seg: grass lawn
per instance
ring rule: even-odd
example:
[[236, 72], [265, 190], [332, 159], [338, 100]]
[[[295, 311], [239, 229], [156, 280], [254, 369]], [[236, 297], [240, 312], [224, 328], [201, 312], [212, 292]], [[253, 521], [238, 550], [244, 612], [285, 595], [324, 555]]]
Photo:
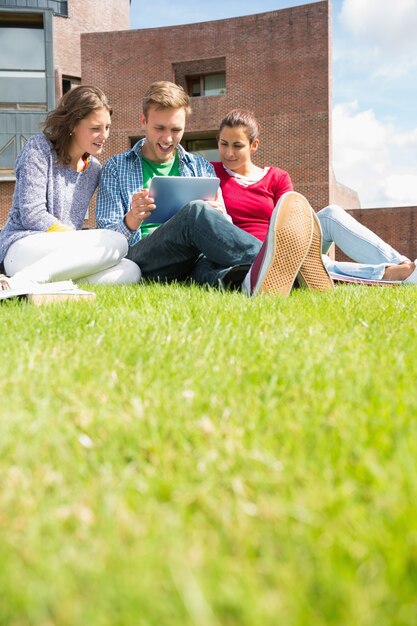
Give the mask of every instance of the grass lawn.
[[149, 285], [133, 287], [96, 287], [97, 301], [38, 306], [12, 301], [1, 303], [0, 516], [0, 625], [13, 626], [414, 626], [417, 622], [417, 288], [373, 288], [343, 285], [330, 295], [298, 290], [287, 299], [253, 298], [194, 287]]

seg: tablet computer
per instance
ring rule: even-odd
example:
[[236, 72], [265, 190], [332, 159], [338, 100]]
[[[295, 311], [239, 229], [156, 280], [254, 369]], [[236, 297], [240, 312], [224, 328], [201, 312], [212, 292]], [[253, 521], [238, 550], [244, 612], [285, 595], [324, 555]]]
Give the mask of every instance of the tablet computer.
[[165, 222], [178, 212], [185, 205], [194, 200], [214, 200], [219, 186], [220, 180], [216, 177], [192, 177], [170, 176], [154, 176], [151, 181], [149, 192], [149, 196], [155, 199], [156, 208], [149, 217], [144, 220], [143, 223], [161, 223]]

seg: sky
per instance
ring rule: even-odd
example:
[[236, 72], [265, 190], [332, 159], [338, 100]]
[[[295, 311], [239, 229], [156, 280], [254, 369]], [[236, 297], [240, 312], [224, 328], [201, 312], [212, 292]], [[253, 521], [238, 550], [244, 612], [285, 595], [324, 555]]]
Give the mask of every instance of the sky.
[[[337, 180], [358, 192], [363, 207], [417, 205], [417, 35], [417, 0], [332, 0], [333, 84], [333, 167]], [[146, 28], [207, 21], [282, 9], [311, 3], [301, 0], [210, 0], [158, 0], [157, 11], [151, 3], [131, 0], [131, 28]]]

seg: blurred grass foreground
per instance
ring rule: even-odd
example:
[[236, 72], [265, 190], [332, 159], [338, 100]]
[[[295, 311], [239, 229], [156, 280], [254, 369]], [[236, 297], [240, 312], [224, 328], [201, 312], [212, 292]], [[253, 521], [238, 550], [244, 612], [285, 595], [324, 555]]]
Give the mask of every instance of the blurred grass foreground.
[[11, 626], [414, 626], [417, 622], [417, 359], [417, 290], [411, 286], [387, 289], [347, 285], [325, 294], [297, 290], [287, 299], [264, 297], [249, 299], [241, 294], [174, 285], [143, 285], [124, 287], [95, 287], [96, 302], [54, 304], [40, 308], [20, 301], [1, 302], [0, 536], [0, 625]]

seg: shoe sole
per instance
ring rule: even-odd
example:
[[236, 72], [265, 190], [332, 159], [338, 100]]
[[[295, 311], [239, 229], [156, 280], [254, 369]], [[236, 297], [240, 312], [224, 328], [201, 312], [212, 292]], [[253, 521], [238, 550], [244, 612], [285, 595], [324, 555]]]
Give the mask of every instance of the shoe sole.
[[320, 291], [329, 291], [334, 289], [334, 284], [326, 269], [322, 259], [322, 233], [319, 220], [313, 209], [311, 209], [313, 217], [313, 232], [311, 246], [302, 264], [298, 275], [298, 279], [301, 286]]
[[290, 293], [296, 277], [311, 245], [313, 225], [312, 210], [306, 199], [301, 195], [295, 192], [288, 192], [281, 197], [275, 217], [275, 223], [270, 225], [267, 236], [268, 240], [267, 249], [268, 253], [263, 262], [258, 281], [252, 295], [259, 293], [276, 295], [280, 294], [286, 296]]

